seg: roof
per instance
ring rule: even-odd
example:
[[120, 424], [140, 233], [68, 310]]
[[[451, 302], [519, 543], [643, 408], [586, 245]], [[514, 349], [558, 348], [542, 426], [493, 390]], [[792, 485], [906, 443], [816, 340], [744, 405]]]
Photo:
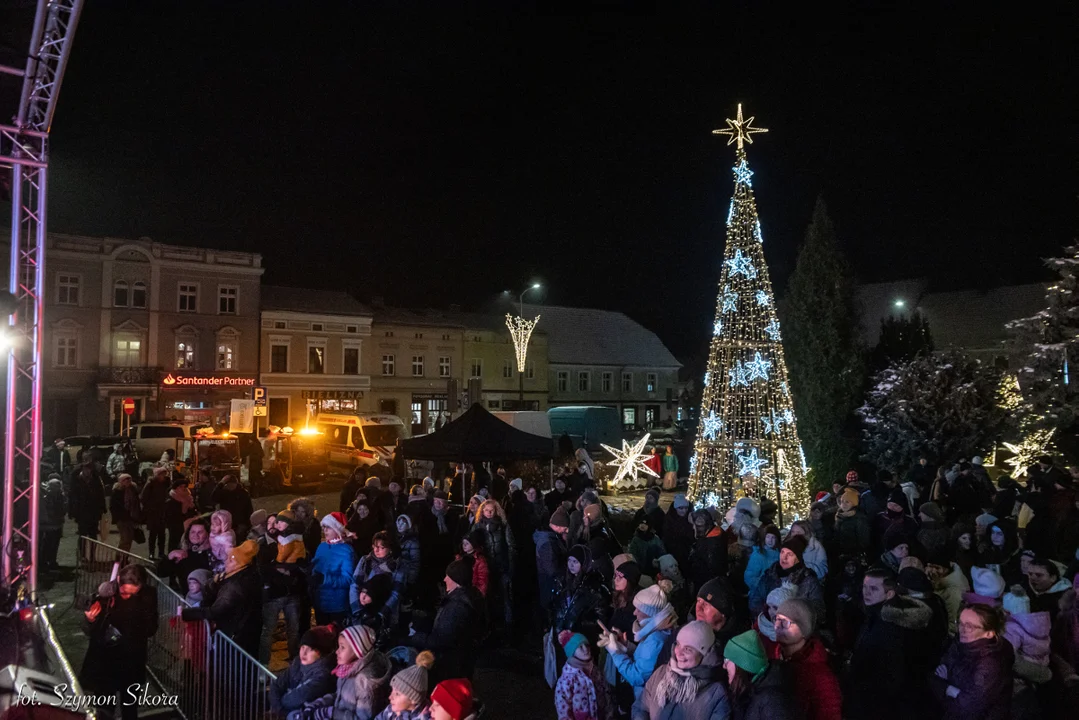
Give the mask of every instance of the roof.
[[680, 368], [681, 364], [655, 334], [621, 312], [594, 309], [553, 306], [525, 305], [524, 312], [527, 317], [541, 316], [536, 332], [541, 330], [548, 335], [548, 361], [553, 364]]
[[538, 436], [523, 431], [503, 421], [478, 404], [474, 404], [464, 414], [433, 433], [415, 438], [402, 440], [401, 447], [406, 458], [440, 461], [510, 461], [534, 458], [551, 458], [555, 447], [551, 438]]
[[319, 289], [310, 289], [280, 286], [262, 285], [261, 290], [261, 311], [279, 311], [309, 313], [321, 315], [335, 315], [348, 316], [371, 315], [370, 309], [345, 292]]

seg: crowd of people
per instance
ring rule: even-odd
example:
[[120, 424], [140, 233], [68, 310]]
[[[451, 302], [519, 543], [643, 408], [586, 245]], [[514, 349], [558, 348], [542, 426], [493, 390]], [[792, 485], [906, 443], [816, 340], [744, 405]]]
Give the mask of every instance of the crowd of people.
[[[467, 718], [482, 712], [470, 689], [478, 654], [530, 634], [543, 638], [544, 669], [559, 720], [658, 720], [936, 718], [967, 720], [1060, 716], [1079, 693], [1079, 615], [1074, 586], [1079, 568], [1079, 467], [1064, 473], [1043, 457], [1022, 484], [1004, 476], [992, 482], [978, 457], [935, 470], [924, 459], [901, 478], [883, 470], [868, 484], [853, 471], [818, 496], [806, 518], [781, 517], [775, 502], [743, 497], [722, 516], [713, 508], [696, 508], [681, 494], [663, 511], [658, 488], [649, 490], [625, 537], [592, 483], [592, 466], [583, 458], [565, 467], [546, 494], [499, 470], [481, 480], [464, 465], [450, 470], [448, 492], [429, 477], [409, 487], [404, 477], [384, 482], [357, 470], [342, 489], [338, 510], [319, 517], [311, 500], [298, 497], [278, 512], [255, 511], [235, 481], [188, 483], [157, 470], [138, 494], [118, 479], [111, 498], [117, 524], [138, 507], [143, 522], [160, 506], [159, 572], [188, 596], [183, 621], [206, 620], [263, 663], [269, 662], [274, 632], [284, 625], [289, 664], [270, 687], [273, 709], [283, 718]], [[108, 607], [139, 596], [141, 579], [129, 574], [118, 579]], [[465, 503], [453, 504], [467, 474], [478, 491]], [[132, 637], [154, 631], [144, 622]]]

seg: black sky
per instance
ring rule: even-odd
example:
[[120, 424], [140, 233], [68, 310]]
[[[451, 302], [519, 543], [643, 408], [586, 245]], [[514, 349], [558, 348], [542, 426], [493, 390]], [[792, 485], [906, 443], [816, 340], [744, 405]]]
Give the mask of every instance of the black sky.
[[341, 288], [407, 305], [480, 304], [505, 287], [522, 288], [535, 277], [549, 285], [546, 301], [621, 309], [659, 332], [677, 354], [703, 351], [714, 303], [731, 183], [732, 149], [710, 134], [741, 103], [769, 132], [750, 148], [750, 159], [772, 277], [782, 291], [818, 193], [823, 193], [845, 248], [863, 281], [930, 275], [938, 287], [967, 287], [1044, 278], [1039, 260], [1072, 241], [1076, 228], [1077, 11], [1067, 5], [1008, 5], [1010, 12], [986, 13], [986, 3], [857, 3], [822, 13], [811, 3], [744, 2], [682, 12], [595, 2], [590, 10], [516, 3], [179, 2], [88, 0], [54, 124], [51, 230], [130, 236], [264, 252], [268, 282]]

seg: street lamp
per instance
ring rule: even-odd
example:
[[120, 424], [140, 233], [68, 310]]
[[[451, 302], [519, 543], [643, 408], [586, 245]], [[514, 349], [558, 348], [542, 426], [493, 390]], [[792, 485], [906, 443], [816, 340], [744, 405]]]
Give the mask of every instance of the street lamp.
[[904, 307], [906, 302], [902, 299], [896, 299], [894, 303], [895, 307], [900, 308]]
[[506, 323], [514, 343], [517, 362], [519, 381], [519, 400], [522, 407], [524, 400], [524, 375], [527, 365], [527, 351], [530, 337], [540, 317], [539, 315], [530, 320], [524, 318], [523, 299], [528, 292], [542, 288], [540, 283], [535, 283], [521, 292], [519, 296], [520, 315], [515, 317], [510, 314], [506, 314]]

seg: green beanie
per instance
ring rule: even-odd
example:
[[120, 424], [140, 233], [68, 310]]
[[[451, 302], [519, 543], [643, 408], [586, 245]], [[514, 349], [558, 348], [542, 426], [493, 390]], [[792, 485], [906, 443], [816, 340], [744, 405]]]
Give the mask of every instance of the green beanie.
[[731, 638], [727, 643], [724, 650], [724, 658], [729, 660], [737, 666], [752, 675], [753, 682], [757, 680], [770, 666], [763, 647], [755, 630], [751, 630]]

